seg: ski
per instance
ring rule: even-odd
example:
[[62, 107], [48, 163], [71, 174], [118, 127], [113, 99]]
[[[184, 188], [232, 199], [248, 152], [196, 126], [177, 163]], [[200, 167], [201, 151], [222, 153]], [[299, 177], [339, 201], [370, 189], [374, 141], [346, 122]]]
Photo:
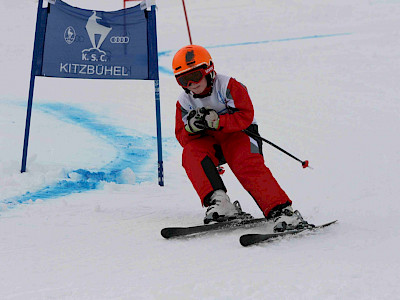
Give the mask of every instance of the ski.
[[202, 225], [187, 227], [169, 227], [161, 229], [161, 235], [167, 239], [177, 237], [181, 237], [199, 234], [209, 232], [221, 230], [226, 230], [239, 228], [268, 222], [268, 220], [264, 218], [254, 218], [252, 219], [239, 219], [223, 222], [210, 224], [206, 225]]
[[336, 219], [335, 221], [312, 227], [308, 227], [300, 229], [289, 230], [281, 232], [272, 233], [266, 234], [246, 234], [241, 236], [240, 239], [240, 244], [245, 247], [252, 245], [254, 245], [262, 242], [275, 240], [277, 238], [289, 235], [294, 235], [302, 232], [309, 231], [314, 231], [331, 225], [336, 223], [337, 221]]

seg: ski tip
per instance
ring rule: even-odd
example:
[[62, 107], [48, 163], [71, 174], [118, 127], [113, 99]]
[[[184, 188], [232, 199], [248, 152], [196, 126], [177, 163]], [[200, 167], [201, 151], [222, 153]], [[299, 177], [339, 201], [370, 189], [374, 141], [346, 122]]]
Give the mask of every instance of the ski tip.
[[247, 243], [246, 237], [245, 239], [242, 235], [239, 240], [240, 244], [244, 247], [250, 246], [252, 244]]
[[189, 232], [188, 234], [188, 228], [182, 227], [166, 227], [161, 230], [161, 236], [165, 238], [166, 239], [174, 238], [190, 234]]
[[239, 241], [242, 246], [247, 247], [252, 245], [256, 243], [256, 241], [259, 236], [258, 234], [247, 234], [240, 236]]
[[166, 229], [162, 229], [161, 232], [160, 231], [162, 237], [164, 238], [168, 238], [168, 235]]
[[324, 224], [327, 226], [340, 222], [337, 220]]
[[163, 228], [161, 231], [161, 236], [166, 239], [168, 239], [172, 237], [173, 235], [172, 236], [172, 232], [171, 228]]
[[308, 230], [320, 229], [326, 227], [327, 227], [334, 224], [338, 222], [338, 220], [336, 220], [326, 223], [318, 225], [310, 224], [309, 225], [313, 226], [307, 229], [310, 229]]
[[332, 221], [328, 223], [318, 226], [320, 227], [326, 227], [333, 224], [338, 223], [338, 220], [333, 220], [335, 221]]

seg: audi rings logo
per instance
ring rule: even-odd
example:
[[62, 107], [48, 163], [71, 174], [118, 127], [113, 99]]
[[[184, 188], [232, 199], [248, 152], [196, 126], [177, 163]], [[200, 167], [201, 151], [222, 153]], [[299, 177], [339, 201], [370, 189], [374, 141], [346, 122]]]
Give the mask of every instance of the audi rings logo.
[[127, 36], [113, 36], [110, 38], [110, 42], [114, 44], [128, 44], [130, 40], [131, 39]]

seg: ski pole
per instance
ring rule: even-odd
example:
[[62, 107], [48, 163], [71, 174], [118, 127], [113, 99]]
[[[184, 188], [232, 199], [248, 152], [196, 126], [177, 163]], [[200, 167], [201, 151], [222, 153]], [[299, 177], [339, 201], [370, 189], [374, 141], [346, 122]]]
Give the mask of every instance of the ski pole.
[[254, 138], [258, 138], [274, 147], [282, 152], [296, 160], [302, 164], [303, 168], [307, 168], [308, 166], [311, 170], [312, 169], [309, 165], [309, 161], [307, 160], [303, 161], [293, 155], [280, 147], [279, 146], [264, 138], [257, 134], [246, 129], [243, 130], [243, 131], [250, 136]]

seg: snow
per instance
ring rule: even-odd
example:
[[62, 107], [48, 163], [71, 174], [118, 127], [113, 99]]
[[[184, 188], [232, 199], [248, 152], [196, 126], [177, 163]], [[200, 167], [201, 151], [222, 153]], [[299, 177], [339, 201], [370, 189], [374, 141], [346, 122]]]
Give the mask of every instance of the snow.
[[[247, 86], [255, 107], [261, 135], [304, 160], [308, 158], [313, 169], [303, 170], [300, 164], [267, 145], [264, 149], [266, 163], [306, 219], [317, 224], [339, 219], [339, 223], [318, 234], [292, 238], [248, 248], [241, 247], [238, 240], [241, 233], [263, 232], [263, 228], [222, 233], [181, 240], [164, 240], [159, 233], [163, 227], [201, 224], [204, 211], [181, 166], [181, 148], [174, 138], [175, 100], [181, 90], [171, 75], [170, 66], [174, 52], [189, 42], [181, 1], [158, 1], [157, 17], [165, 177], [165, 187], [158, 186], [153, 82], [86, 80], [37, 78], [26, 174], [20, 173], [24, 128], [36, 14], [37, 0], [1, 1], [0, 83], [0, 299], [396, 299], [400, 293], [399, 280], [400, 203], [398, 199], [400, 164], [399, 118], [400, 36], [399, 26], [400, 0], [337, 1], [186, 0], [193, 42], [209, 47], [217, 72], [233, 76]], [[240, 200], [243, 209], [259, 218], [262, 214], [228, 169], [223, 177], [231, 198]], [[87, 9], [113, 10], [122, 9], [122, 1], [96, 0], [68, 0], [69, 4]]]

